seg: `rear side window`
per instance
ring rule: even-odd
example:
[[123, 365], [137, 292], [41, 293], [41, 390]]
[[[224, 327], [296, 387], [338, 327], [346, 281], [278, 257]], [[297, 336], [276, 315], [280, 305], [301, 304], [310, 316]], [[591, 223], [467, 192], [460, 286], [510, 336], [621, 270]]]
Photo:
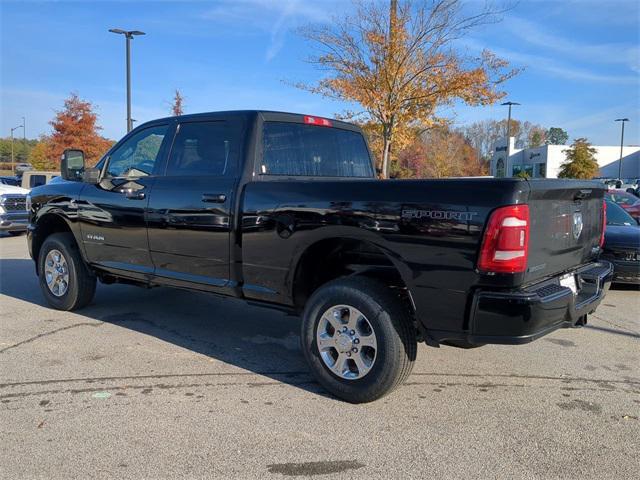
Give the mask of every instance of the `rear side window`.
[[201, 175], [222, 176], [232, 173], [235, 165], [238, 152], [238, 131], [225, 121], [209, 121], [205, 122], [192, 122], [180, 124], [174, 140], [167, 168], [166, 175], [171, 176]]
[[373, 177], [373, 172], [369, 154], [363, 136], [357, 132], [335, 128], [283, 122], [265, 122], [263, 132], [263, 158], [260, 168], [260, 173], [270, 175], [337, 177]]

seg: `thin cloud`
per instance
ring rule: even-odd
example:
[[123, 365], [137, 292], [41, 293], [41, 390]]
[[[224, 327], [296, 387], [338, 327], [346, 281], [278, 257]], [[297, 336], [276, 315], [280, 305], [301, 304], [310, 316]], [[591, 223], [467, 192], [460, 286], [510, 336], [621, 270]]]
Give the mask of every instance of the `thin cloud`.
[[582, 115], [578, 117], [569, 118], [565, 120], [564, 125], [567, 129], [580, 131], [592, 129], [592, 127], [599, 127], [603, 125], [610, 125], [615, 118], [619, 117], [628, 111], [628, 105], [620, 105], [598, 111], [588, 115]]
[[617, 27], [627, 28], [628, 27], [637, 28], [637, 20], [640, 14], [640, 4], [635, 0], [620, 0], [616, 1], [612, 0], [562, 0], [564, 1], [534, 0], [544, 5], [545, 11], [552, 16], [568, 18], [576, 24], [587, 25]]
[[220, 4], [202, 13], [200, 18], [232, 24], [240, 24], [245, 28], [249, 26], [260, 30], [270, 35], [270, 40], [265, 52], [265, 61], [270, 61], [277, 56], [284, 46], [288, 31], [302, 24], [307, 23], [325, 22], [329, 20], [330, 16], [329, 12], [333, 10], [332, 6], [337, 5], [332, 2], [313, 2], [297, 0], [283, 0], [279, 1], [267, 0], [225, 0]]
[[522, 65], [527, 67], [527, 71], [540, 71], [548, 73], [556, 77], [571, 80], [577, 80], [598, 83], [605, 83], [631, 85], [638, 85], [638, 79], [636, 75], [612, 75], [602, 74], [562, 62], [558, 60], [541, 55], [524, 53], [504, 48], [489, 46], [478, 40], [469, 38], [458, 41], [458, 44], [473, 51], [480, 51], [485, 48], [488, 48], [497, 55], [513, 63]]
[[537, 69], [551, 74], [557, 77], [569, 80], [576, 80], [600, 83], [622, 84], [629, 85], [636, 85], [638, 81], [637, 77], [632, 75], [606, 75], [568, 65], [547, 57], [530, 54], [526, 54], [500, 49], [492, 50], [498, 55], [509, 60], [524, 64], [532, 70]]
[[626, 65], [635, 72], [640, 72], [640, 48], [636, 45], [632, 46], [624, 43], [594, 44], [583, 43], [545, 31], [540, 25], [512, 15], [504, 24], [505, 28], [513, 35], [532, 45], [544, 48], [548, 50], [564, 54], [574, 59], [578, 59], [592, 63], [622, 64]]

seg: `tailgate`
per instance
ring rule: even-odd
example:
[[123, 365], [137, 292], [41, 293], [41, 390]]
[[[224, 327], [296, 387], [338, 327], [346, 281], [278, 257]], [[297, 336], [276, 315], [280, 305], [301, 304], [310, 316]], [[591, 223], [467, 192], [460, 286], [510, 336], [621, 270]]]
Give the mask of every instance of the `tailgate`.
[[527, 272], [524, 279], [527, 283], [571, 269], [595, 259], [599, 253], [599, 244], [602, 226], [602, 215], [604, 188], [599, 182], [572, 180], [529, 180], [531, 189], [528, 201], [531, 221]]

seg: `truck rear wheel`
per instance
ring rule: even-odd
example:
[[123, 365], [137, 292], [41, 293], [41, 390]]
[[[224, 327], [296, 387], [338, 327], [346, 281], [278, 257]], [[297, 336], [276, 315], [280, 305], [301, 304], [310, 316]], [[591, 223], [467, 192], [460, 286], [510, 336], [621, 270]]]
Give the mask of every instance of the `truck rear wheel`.
[[417, 348], [416, 331], [411, 318], [404, 304], [393, 291], [380, 282], [364, 277], [351, 277], [333, 281], [319, 288], [308, 301], [303, 316], [301, 339], [303, 352], [313, 373], [321, 385], [334, 395], [349, 402], [358, 403], [370, 402], [382, 397], [404, 382], [410, 373], [416, 357]]
[[88, 269], [81, 256], [72, 233], [55, 233], [45, 239], [39, 253], [38, 264], [39, 282], [47, 303], [55, 309], [69, 311], [84, 307], [93, 299], [96, 287], [96, 278]]

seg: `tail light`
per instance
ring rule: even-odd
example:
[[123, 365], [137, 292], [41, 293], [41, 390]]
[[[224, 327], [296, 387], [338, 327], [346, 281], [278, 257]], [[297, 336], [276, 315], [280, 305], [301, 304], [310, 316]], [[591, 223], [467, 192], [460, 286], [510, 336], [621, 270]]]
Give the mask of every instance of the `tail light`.
[[490, 217], [483, 238], [478, 265], [478, 269], [485, 273], [517, 273], [526, 271], [528, 254], [529, 232], [530, 225], [528, 205], [510, 205], [512, 206], [501, 207], [493, 211]]
[[607, 206], [606, 201], [603, 201], [602, 216], [602, 227], [599, 245], [601, 249], [604, 245], [605, 238], [606, 222], [606, 218]]

